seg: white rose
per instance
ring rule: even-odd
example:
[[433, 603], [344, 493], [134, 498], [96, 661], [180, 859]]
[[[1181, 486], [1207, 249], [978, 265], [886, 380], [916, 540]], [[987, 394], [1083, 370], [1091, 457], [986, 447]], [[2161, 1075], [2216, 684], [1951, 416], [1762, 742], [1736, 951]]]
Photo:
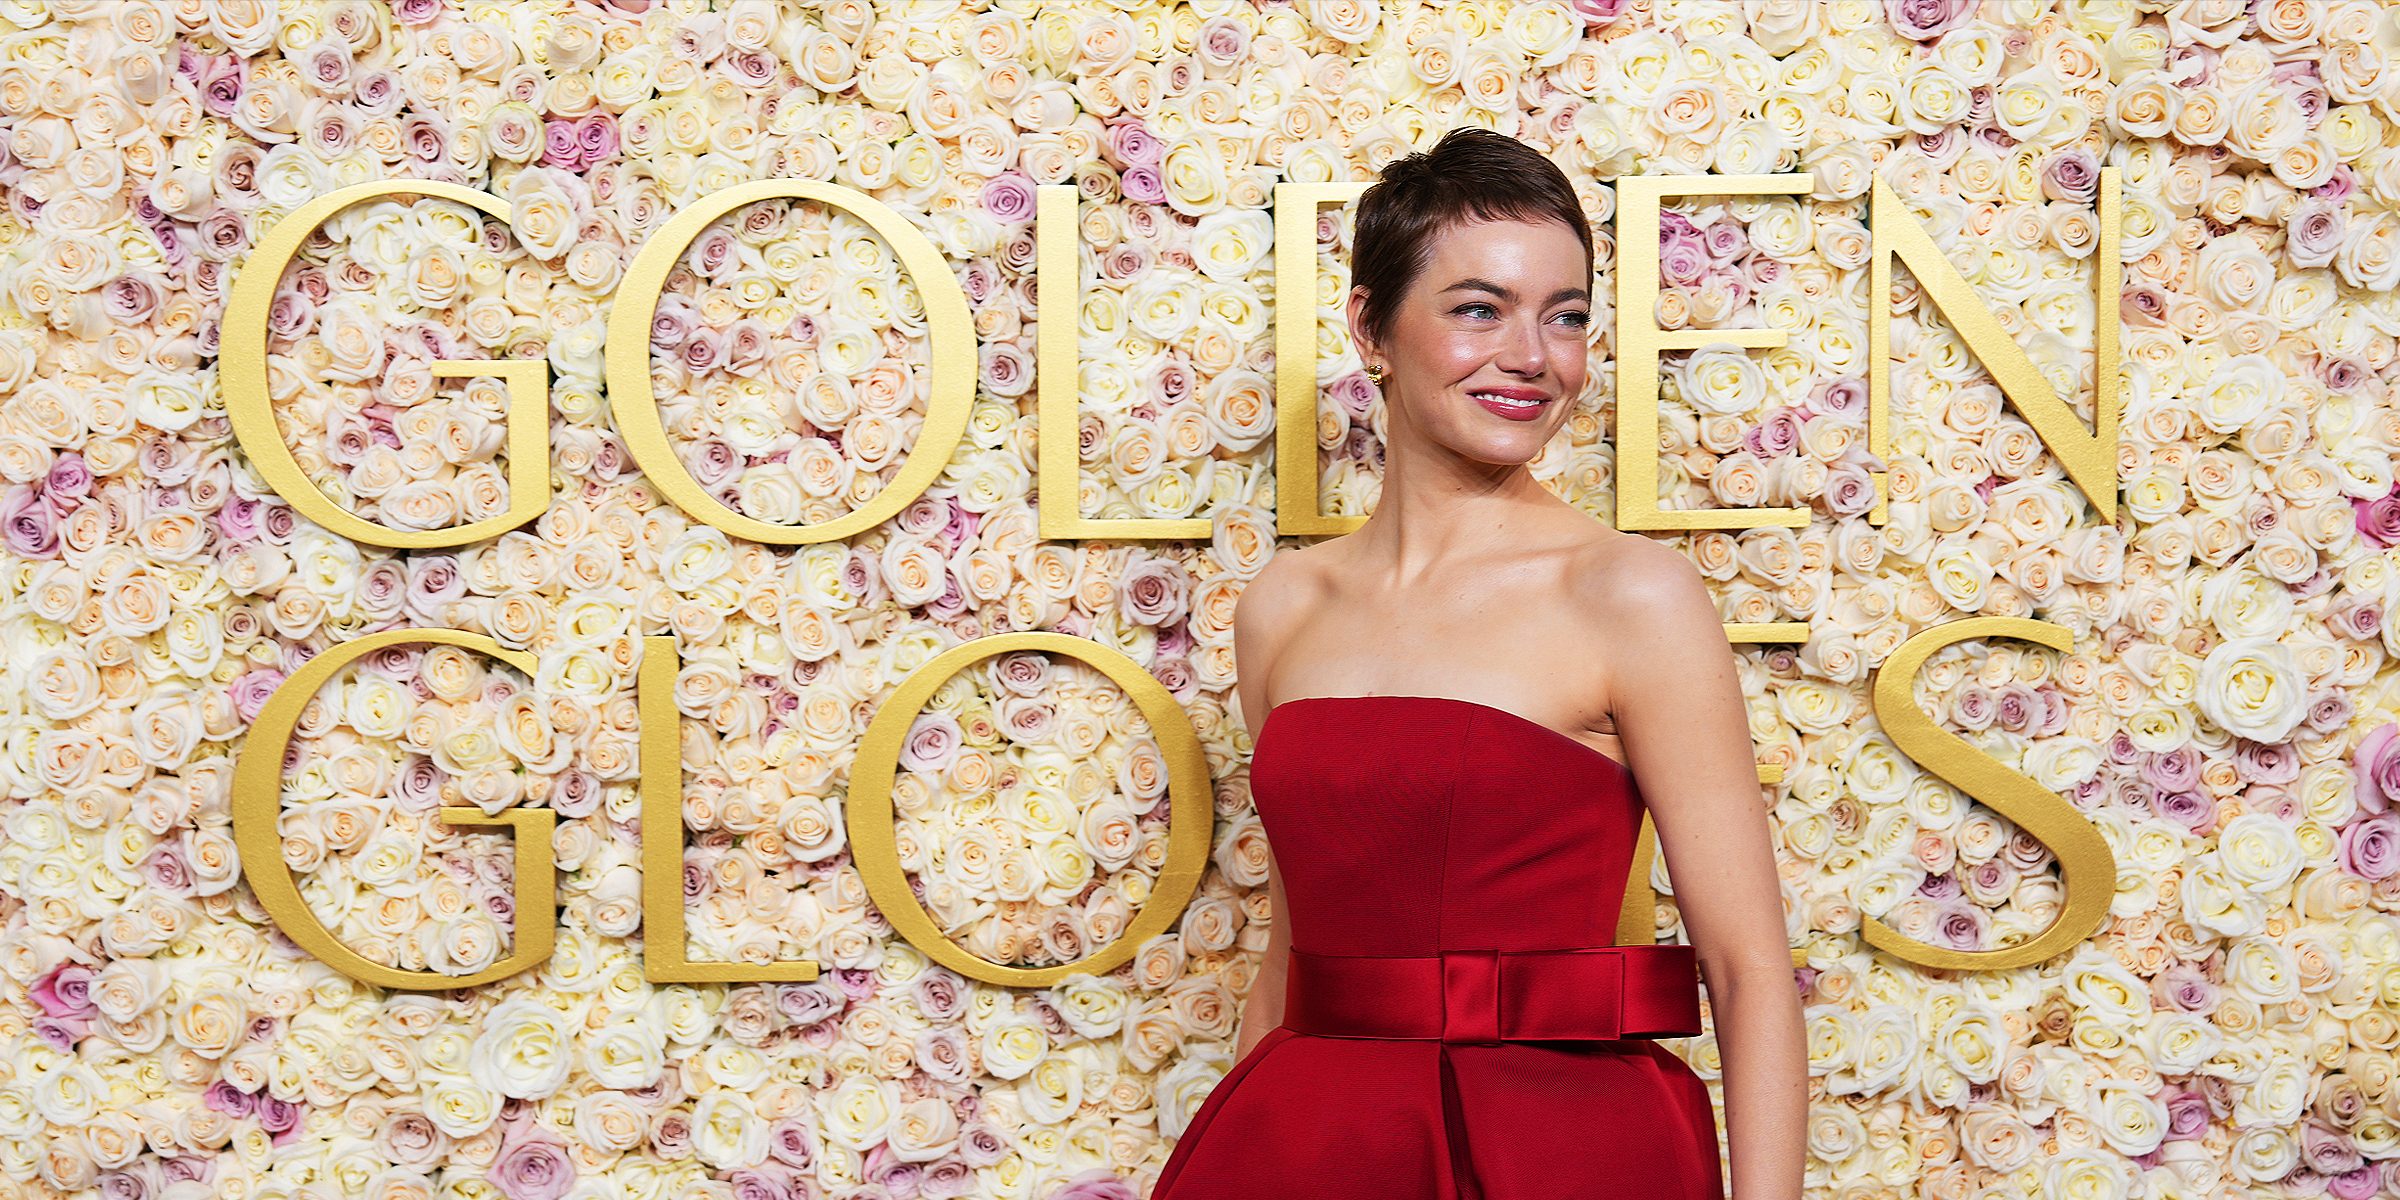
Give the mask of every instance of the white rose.
[[2312, 1091], [2313, 1064], [2284, 1052], [2267, 1061], [2257, 1078], [2244, 1089], [2236, 1103], [2234, 1121], [2237, 1126], [2256, 1126], [2288, 1128], [2295, 1124], [2308, 1106]]
[[2127, 1195], [2130, 1184], [2129, 1173], [2118, 1159], [2092, 1148], [2069, 1151], [2050, 1161], [2044, 1172], [2044, 1184], [2041, 1194], [2060, 1200], [2119, 1200]]
[[2134, 1086], [2120, 1083], [2105, 1083], [2096, 1087], [2092, 1119], [2103, 1142], [2119, 1153], [2131, 1157], [2151, 1153], [2163, 1141], [2166, 1130], [2166, 1115], [2163, 1105]]
[[2193, 410], [2207, 428], [2218, 433], [2237, 433], [2283, 400], [2287, 383], [2283, 370], [2264, 354], [2242, 354], [2227, 360], [2213, 375], [2208, 385], [2193, 398]]
[[466, 1078], [439, 1073], [422, 1079], [420, 1103], [424, 1112], [437, 1129], [453, 1137], [471, 1137], [488, 1128], [498, 1117], [501, 1101], [498, 1095]]
[[2223, 1033], [2204, 1017], [2189, 1013], [2170, 1011], [2155, 1015], [2142, 1029], [2140, 1039], [2144, 1050], [2157, 1072], [2168, 1075], [2186, 1075], [2196, 1071], [2223, 1047]]
[[1683, 398], [1701, 413], [1741, 415], [1753, 411], [1763, 402], [1767, 393], [1767, 381], [1764, 372], [1745, 350], [1733, 347], [1713, 346], [1694, 351], [1679, 374]]
[[73, 1126], [89, 1121], [100, 1112], [108, 1097], [109, 1089], [91, 1067], [76, 1059], [61, 1059], [33, 1077], [31, 1093], [33, 1110], [56, 1125]]
[[1048, 1037], [1031, 1018], [1023, 1015], [1010, 1015], [995, 1019], [984, 1027], [979, 1046], [984, 1071], [1000, 1079], [1014, 1080], [1029, 1072], [1048, 1051]]
[[2306, 682], [2290, 649], [2267, 636], [2229, 639], [2211, 650], [2200, 668], [2197, 701], [2204, 715], [2228, 732], [2260, 742], [2273, 743], [2285, 740], [2303, 717], [2307, 703]]
[[2092, 777], [2100, 768], [2103, 761], [2100, 747], [2089, 739], [2071, 736], [2058, 736], [2040, 741], [2026, 751], [2022, 765], [2023, 772], [2050, 791], [2062, 792]]
[[2267, 1184], [2287, 1176], [2300, 1161], [2297, 1141], [2288, 1133], [2278, 1128], [2250, 1128], [2236, 1137], [2229, 1156], [2235, 1173], [2256, 1183]]
[[469, 1053], [468, 1070], [477, 1083], [492, 1091], [520, 1099], [544, 1099], [556, 1093], [566, 1082], [573, 1060], [571, 1033], [564, 1015], [536, 1000], [519, 997], [502, 1002], [487, 1018]]
[[1192, 1049], [1173, 1067], [1158, 1077], [1155, 1087], [1158, 1129], [1161, 1135], [1171, 1138], [1180, 1137], [1208, 1094], [1223, 1077], [1230, 1065], [1230, 1055], [1222, 1050]]
[[960, 1129], [956, 1114], [949, 1103], [937, 1097], [927, 1096], [906, 1103], [891, 1124], [888, 1144], [895, 1158], [908, 1162], [930, 1162], [956, 1150]]
[[1120, 1029], [1131, 998], [1122, 986], [1088, 974], [1078, 973], [1062, 981], [1053, 992], [1053, 1002], [1063, 1018], [1078, 1036], [1095, 1039], [1113, 1036]]
[[1222, 210], [1201, 218], [1191, 234], [1192, 252], [1197, 268], [1210, 278], [1228, 283], [1241, 283], [1264, 261], [1272, 245], [1273, 225], [1267, 214], [1255, 211]]
[[884, 1140], [902, 1106], [896, 1082], [853, 1075], [821, 1098], [822, 1114], [820, 1128], [826, 1138], [838, 1144], [863, 1151]]
[[2274, 817], [2257, 813], [2247, 813], [2232, 819], [2219, 834], [2218, 855], [2229, 878], [2257, 894], [2270, 894], [2290, 884], [2305, 864], [2305, 857], [2293, 829]]
[[1963, 1009], [1951, 1018], [1936, 1035], [1937, 1048], [1948, 1066], [1970, 1083], [1988, 1083], [1996, 1078], [2005, 1060], [2009, 1037], [1994, 1013], [1981, 1009]]
[[645, 1087], [658, 1081], [665, 1067], [664, 1036], [653, 1022], [640, 1019], [636, 1018], [613, 1023], [594, 1034], [587, 1034], [583, 1042], [583, 1059], [587, 1073], [602, 1087], [621, 1090]]
[[1373, 35], [1380, 21], [1381, 7], [1370, 0], [1320, 0], [1300, 11], [1309, 16], [1318, 31], [1347, 44], [1355, 45], [1366, 41]]
[[2068, 968], [2064, 982], [2065, 998], [2077, 1009], [2116, 1024], [2128, 1024], [2152, 1011], [2148, 991], [2143, 983], [2112, 958], [2096, 952], [2080, 955]]
[[1850, 1068], [1829, 1074], [1826, 1087], [1830, 1093], [1872, 1095], [1904, 1085], [1920, 1057], [1918, 1032], [1913, 1011], [1896, 1004], [1877, 1004], [1862, 1015], [1859, 1024], [1859, 1040], [1856, 1061]]
[[2238, 942], [2228, 954], [2225, 969], [2226, 981], [2241, 998], [2263, 1005], [2283, 1003], [2300, 995], [2298, 969], [2289, 950], [2269, 937], [2250, 937]]
[[2218, 854], [2211, 852], [2196, 859], [2182, 887], [2184, 919], [2196, 928], [2221, 937], [2240, 937], [2256, 931], [2267, 916], [2264, 900], [2230, 877]]
[[2200, 611], [2226, 638], [2270, 638], [2290, 627], [2296, 607], [2289, 588], [2245, 564], [2209, 577], [2199, 590]]
[[[721, 1169], [758, 1166], [767, 1157], [769, 1133], [767, 1124], [757, 1113], [748, 1097], [729, 1089], [713, 1089], [701, 1098], [695, 1106], [692, 1116], [692, 1146], [699, 1160]], [[852, 1083], [867, 1082], [853, 1078]]]

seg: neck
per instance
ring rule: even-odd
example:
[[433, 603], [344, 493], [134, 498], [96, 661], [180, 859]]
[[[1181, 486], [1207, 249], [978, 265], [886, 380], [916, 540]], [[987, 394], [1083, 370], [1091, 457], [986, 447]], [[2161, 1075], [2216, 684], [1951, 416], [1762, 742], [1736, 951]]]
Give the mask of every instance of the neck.
[[1542, 510], [1562, 503], [1535, 480], [1526, 464], [1491, 464], [1469, 459], [1399, 427], [1397, 421], [1386, 449], [1386, 466], [1374, 513], [1354, 536], [1378, 553], [1403, 577], [1416, 576], [1437, 563], [1475, 552], [1503, 539]]

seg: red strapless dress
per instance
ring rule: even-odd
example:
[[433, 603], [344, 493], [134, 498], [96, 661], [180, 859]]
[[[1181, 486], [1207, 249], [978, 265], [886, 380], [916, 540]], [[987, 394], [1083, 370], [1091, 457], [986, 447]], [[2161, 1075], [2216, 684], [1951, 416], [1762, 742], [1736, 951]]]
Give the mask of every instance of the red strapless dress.
[[1200, 1107], [1166, 1164], [1151, 1200], [1238, 1200], [1314, 1196], [1412, 1200], [1717, 1200], [1722, 1194], [1713, 1117], [1704, 1084], [1652, 1038], [1699, 1032], [1695, 963], [1687, 947], [1610, 948], [1643, 809], [1631, 777], [1617, 762], [1558, 732], [1500, 709], [1453, 699], [1385, 696], [1305, 698], [1278, 705], [1260, 735], [1252, 768], [1252, 791], [1283, 878], [1293, 951], [1285, 1020], [1232, 1069]]

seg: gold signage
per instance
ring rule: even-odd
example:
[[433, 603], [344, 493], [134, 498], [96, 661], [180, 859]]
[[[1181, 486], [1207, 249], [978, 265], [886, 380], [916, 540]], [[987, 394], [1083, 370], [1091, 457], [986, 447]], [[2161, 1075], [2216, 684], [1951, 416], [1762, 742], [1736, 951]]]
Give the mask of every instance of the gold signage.
[[1781, 349], [1788, 337], [1779, 329], [1661, 330], [1654, 311], [1660, 286], [1660, 208], [1663, 197], [1699, 194], [1757, 195], [1806, 193], [1814, 186], [1808, 175], [1672, 176], [1626, 176], [1617, 182], [1617, 335], [1616, 526], [1622, 530], [1805, 527], [1810, 519], [1806, 507], [1664, 511], [1658, 507], [1659, 397], [1660, 354], [1724, 343], [1752, 349]]
[[[969, 420], [975, 385], [975, 335], [965, 296], [936, 249], [899, 212], [852, 188], [773, 179], [728, 188], [677, 214], [637, 250], [614, 295], [604, 360], [613, 412], [629, 454], [666, 499], [692, 519], [752, 542], [790, 546], [852, 537], [896, 515], [938, 479]], [[854, 863], [893, 929], [931, 957], [973, 978], [1026, 987], [1123, 964], [1140, 940], [1169, 928], [1204, 867], [1213, 807], [1198, 738], [1163, 687], [1132, 661], [1080, 638], [1025, 632], [980, 639], [946, 652], [904, 681], [864, 736], [848, 802]], [[932, 361], [926, 419], [894, 482], [848, 515], [810, 525], [774, 525], [736, 512], [705, 491], [676, 458], [651, 389], [648, 330], [673, 263], [707, 224], [751, 202], [790, 198], [822, 203], [856, 215], [889, 243], [923, 297]], [[1146, 714], [1170, 762], [1171, 838], [1165, 873], [1123, 937], [1076, 963], [1025, 969], [987, 962], [951, 943], [908, 891], [892, 838], [890, 789], [898, 746], [917, 710], [951, 673], [983, 657], [1022, 648], [1074, 655], [1118, 681]], [[507, 382], [510, 507], [503, 515], [440, 530], [396, 530], [344, 510], [311, 480], [277, 427], [268, 386], [268, 313], [281, 275], [314, 230], [346, 206], [389, 195], [452, 200], [506, 221], [508, 207], [489, 194], [451, 184], [400, 179], [342, 189], [304, 205], [266, 233], [228, 291], [220, 379], [234, 435], [267, 484], [299, 513], [351, 541], [410, 550], [457, 546], [496, 536], [539, 516], [549, 496], [546, 363], [534, 359], [434, 362], [436, 376], [494, 376]], [[2120, 173], [2108, 167], [2100, 178], [2094, 427], [2089, 433], [1885, 184], [1876, 183], [1871, 199], [1869, 452], [1889, 456], [1889, 289], [1892, 258], [1904, 263], [2105, 521], [2115, 518]], [[518, 946], [508, 958], [470, 976], [399, 970], [360, 957], [310, 913], [280, 851], [281, 761], [303, 707], [339, 667], [381, 647], [414, 642], [471, 648], [534, 674], [532, 658], [462, 630], [422, 629], [370, 634], [312, 659], [271, 697], [236, 770], [235, 839], [262, 905], [296, 943], [352, 977], [391, 988], [451, 988], [502, 979], [549, 957], [555, 864], [547, 847], [554, 814], [531, 808], [491, 817], [474, 808], [443, 807], [443, 820], [516, 829]], [[1907, 680], [1935, 649], [1977, 636], [2017, 636], [2064, 648], [2066, 631], [2038, 622], [1976, 617], [1927, 630], [1900, 647], [1874, 684], [1878, 716], [1901, 750], [2051, 844], [2072, 887], [2059, 921], [2023, 945], [1971, 953], [1926, 946], [1868, 919], [1868, 942], [1921, 966], [1985, 969], [2039, 961], [2086, 938], [2110, 899], [2089, 881], [2114, 878], [2108, 844], [2062, 800], [1943, 731], [1912, 704]], [[1779, 329], [1661, 330], [1654, 319], [1661, 200], [1685, 194], [1806, 194], [1808, 176], [1633, 176], [1618, 180], [1618, 529], [1732, 529], [1806, 526], [1808, 509], [1660, 510], [1657, 501], [1659, 356], [1714, 343], [1772, 349], [1786, 340]], [[1037, 218], [1039, 488], [1044, 538], [1204, 539], [1208, 519], [1090, 519], [1079, 510], [1076, 200], [1072, 187], [1039, 188]], [[1322, 536], [1354, 530], [1364, 518], [1323, 514], [1315, 465], [1317, 209], [1357, 198], [1363, 183], [1283, 184], [1275, 187], [1276, 277], [1277, 313], [1277, 530], [1287, 536]], [[681, 892], [681, 781], [673, 638], [647, 636], [641, 666], [645, 970], [654, 981], [813, 980], [816, 964], [690, 962]], [[1655, 843], [1645, 822], [1619, 928], [1623, 940], [1647, 940], [1654, 903], [1647, 877]], [[1805, 642], [1806, 623], [1727, 624], [1731, 642]], [[1760, 782], [1777, 782], [1781, 767], [1761, 766]]]
[[2063, 652], [2072, 649], [2072, 632], [2056, 624], [2019, 618], [1976, 617], [1935, 626], [1905, 641], [1878, 670], [1872, 692], [1876, 716], [1885, 733], [1904, 754], [2040, 839], [2056, 855], [2064, 894], [2059, 917], [2043, 932], [2015, 946], [1979, 951], [1954, 950], [1910, 939], [1870, 916], [1862, 917], [1863, 936], [1872, 945], [1907, 961], [1939, 969], [1996, 970], [2030, 965], [2068, 951], [2104, 926], [2114, 894], [2116, 870], [2112, 849], [2096, 828], [2065, 800], [1944, 729], [1919, 707], [1911, 690], [1918, 670], [1942, 647], [1979, 638], [2013, 638], [2037, 642]]
[[[933, 959], [973, 979], [1013, 986], [1049, 986], [1077, 972], [1101, 974], [1129, 962], [1142, 942], [1170, 928], [1198, 885], [1207, 865], [1214, 816], [1207, 762], [1197, 732], [1165, 686], [1129, 657], [1089, 640], [1049, 632], [993, 635], [953, 648], [914, 671], [884, 703], [862, 739], [845, 808], [853, 861], [878, 909], [901, 936]], [[1170, 811], [1167, 858], [1149, 894], [1122, 935], [1076, 962], [1037, 968], [1014, 967], [978, 958], [951, 942], [914, 899], [898, 856], [893, 828], [892, 786], [900, 748], [919, 709], [958, 670], [983, 658], [1022, 651], [1064, 654], [1089, 665], [1120, 685], [1149, 722], [1168, 768]], [[515, 897], [517, 947], [506, 958], [470, 975], [412, 971], [374, 962], [343, 943], [308, 906], [283, 855], [280, 824], [285, 756], [305, 707], [344, 666], [386, 647], [417, 644], [455, 646], [488, 655], [532, 677], [539, 667], [533, 655], [504, 649], [487, 637], [458, 629], [390, 630], [350, 640], [315, 657], [281, 684], [263, 707], [237, 762], [230, 810], [237, 851], [256, 896], [280, 930], [318, 959], [361, 982], [398, 990], [443, 990], [497, 981], [542, 964], [555, 947], [555, 812], [519, 806], [493, 816], [473, 807], [442, 807], [441, 818], [452, 825], [507, 825], [516, 834]], [[641, 854], [645, 977], [652, 982], [806, 982], [819, 977], [815, 962], [699, 962], [690, 960], [684, 899], [680, 715], [671, 697], [679, 665], [673, 636], [645, 636], [636, 679], [640, 720]]]
[[[871, 899], [896, 932], [935, 961], [972, 978], [1010, 986], [1045, 987], [1078, 973], [1101, 975], [1131, 961], [1143, 941], [1169, 930], [1198, 885], [1207, 865], [1214, 817], [1213, 797], [1206, 757], [1195, 728], [1164, 684], [1130, 658], [1085, 639], [1056, 633], [1022, 632], [985, 637], [948, 650], [915, 671], [883, 705], [861, 739], [844, 813], [853, 857]], [[1168, 769], [1169, 841], [1166, 859], [1151, 892], [1119, 937], [1080, 960], [1039, 968], [1008, 967], [979, 958], [950, 941], [916, 899], [908, 885], [894, 836], [892, 790], [900, 752], [917, 712], [952, 675], [981, 659], [1022, 650], [1064, 655], [1096, 668], [1123, 689], [1151, 726]]]
[[436, 377], [487, 376], [503, 379], [509, 396], [506, 423], [510, 473], [508, 510], [497, 516], [450, 528], [401, 530], [366, 520], [340, 507], [311, 480], [281, 436], [270, 401], [268, 322], [277, 284], [305, 240], [335, 214], [352, 205], [385, 196], [411, 193], [456, 202], [507, 220], [508, 206], [488, 193], [449, 183], [397, 180], [346, 187], [305, 204], [264, 233], [227, 290], [218, 374], [233, 434], [266, 484], [298, 513], [347, 540], [391, 548], [426, 549], [454, 547], [497, 536], [537, 518], [550, 502], [547, 363], [539, 360], [435, 361], [430, 368]]
[[[650, 481], [686, 515], [736, 537], [765, 544], [794, 545], [844, 539], [871, 529], [901, 512], [939, 478], [971, 417], [976, 371], [975, 334], [964, 293], [938, 251], [919, 230], [886, 205], [852, 188], [803, 180], [768, 180], [739, 185], [713, 194], [670, 218], [635, 254], [615, 292], [604, 355], [610, 404], [628, 453]], [[892, 483], [846, 516], [812, 525], [790, 526], [765, 522], [733, 511], [703, 489], [678, 460], [660, 418], [650, 376], [650, 328], [668, 275], [691, 241], [715, 220], [749, 203], [786, 198], [815, 201], [851, 213], [885, 239], [916, 286], [925, 308], [931, 364], [926, 416], [917, 438]]]
[[551, 809], [515, 808], [491, 816], [474, 807], [442, 806], [440, 819], [452, 825], [506, 825], [513, 829], [516, 844], [513, 895], [517, 920], [515, 952], [481, 970], [463, 975], [407, 970], [370, 961], [346, 945], [309, 909], [284, 855], [279, 823], [285, 757], [293, 732], [318, 689], [349, 663], [387, 647], [416, 644], [457, 646], [496, 658], [531, 677], [539, 667], [531, 654], [505, 650], [488, 637], [455, 629], [406, 629], [381, 632], [349, 640], [314, 657], [282, 683], [259, 712], [236, 764], [229, 808], [237, 855], [254, 894], [278, 927], [300, 947], [343, 974], [376, 986], [408, 990], [438, 990], [474, 986], [507, 978], [549, 959], [554, 949], [555, 865], [552, 844], [556, 815]]

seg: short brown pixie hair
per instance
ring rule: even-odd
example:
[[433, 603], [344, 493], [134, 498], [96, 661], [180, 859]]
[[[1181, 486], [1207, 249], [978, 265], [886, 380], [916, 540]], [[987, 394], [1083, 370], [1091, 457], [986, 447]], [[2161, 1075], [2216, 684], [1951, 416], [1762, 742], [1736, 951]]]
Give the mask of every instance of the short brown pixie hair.
[[1545, 156], [1512, 137], [1470, 125], [1446, 133], [1430, 151], [1409, 154], [1387, 165], [1357, 203], [1353, 243], [1353, 284], [1367, 291], [1360, 312], [1361, 332], [1372, 342], [1382, 344], [1399, 302], [1429, 261], [1434, 238], [1449, 227], [1468, 221], [1563, 221], [1583, 245], [1587, 278], [1593, 263], [1594, 237], [1576, 193], [1563, 172]]

